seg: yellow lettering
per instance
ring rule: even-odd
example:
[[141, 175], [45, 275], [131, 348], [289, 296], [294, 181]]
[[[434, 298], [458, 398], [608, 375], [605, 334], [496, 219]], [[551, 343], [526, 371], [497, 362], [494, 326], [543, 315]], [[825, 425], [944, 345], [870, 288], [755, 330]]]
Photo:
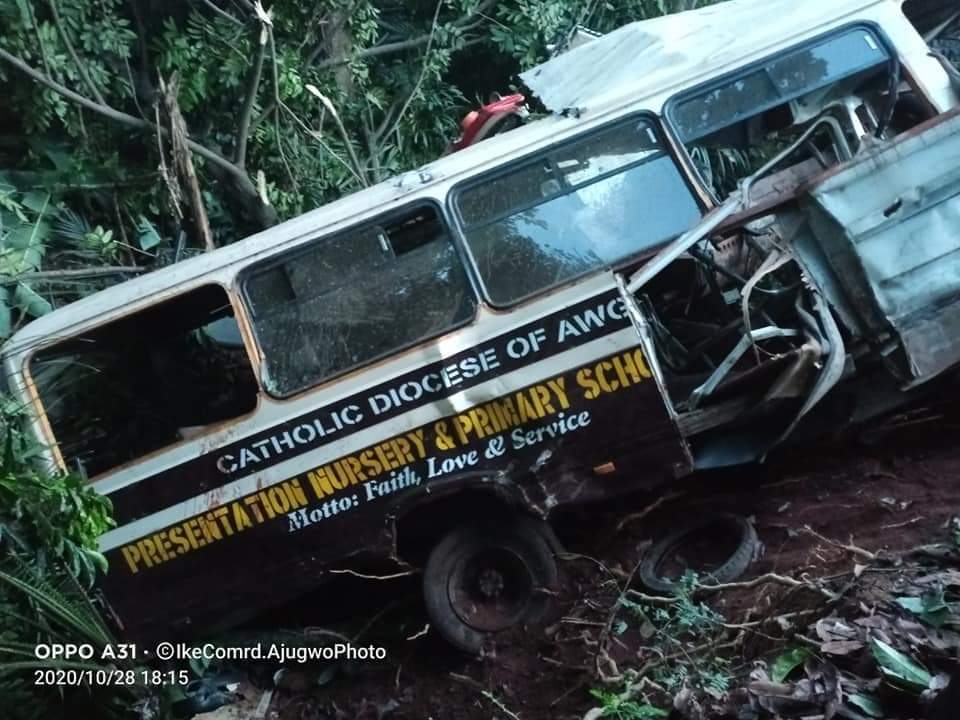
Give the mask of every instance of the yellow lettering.
[[318, 499], [322, 499], [327, 496], [334, 494], [335, 491], [331, 482], [329, 470], [329, 466], [324, 466], [315, 471], [309, 471], [307, 475], [310, 485]]
[[408, 433], [405, 435], [412, 445], [416, 447], [417, 454], [420, 460], [426, 456], [426, 452], [423, 427], [419, 429]]
[[453, 420], [453, 426], [461, 445], [466, 445], [469, 441], [469, 436], [472, 430], [472, 425], [470, 419], [464, 415], [457, 415]]
[[136, 546], [128, 546], [121, 547], [121, 552], [128, 565], [129, 568], [132, 574], [136, 574], [139, 569], [136, 564], [141, 560], [141, 555]]
[[289, 508], [296, 509], [302, 507], [308, 504], [307, 499], [298, 479], [295, 478], [283, 484], [284, 491], [286, 494]]
[[565, 378], [561, 376], [551, 380], [547, 381], [548, 388], [552, 391], [560, 405], [561, 409], [567, 410], [570, 406], [570, 405], [565, 388]]
[[542, 384], [532, 387], [530, 392], [533, 403], [538, 412], [538, 417], [542, 417], [547, 414], [553, 414], [556, 412], [552, 405], [550, 392]]
[[241, 502], [236, 502], [231, 505], [233, 511], [234, 525], [238, 531], [244, 530], [253, 526], [253, 525]]

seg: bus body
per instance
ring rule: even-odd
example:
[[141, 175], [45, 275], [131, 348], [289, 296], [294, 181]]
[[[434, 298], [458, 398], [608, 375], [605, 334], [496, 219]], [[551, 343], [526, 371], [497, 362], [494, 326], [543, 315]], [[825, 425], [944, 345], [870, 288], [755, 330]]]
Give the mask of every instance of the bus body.
[[[656, 485], [699, 469], [760, 459], [820, 409], [840, 397], [852, 417], [895, 404], [954, 367], [956, 341], [924, 357], [931, 336], [949, 336], [950, 317], [921, 327], [911, 319], [949, 296], [952, 273], [905, 312], [917, 294], [896, 279], [952, 258], [948, 240], [906, 269], [858, 253], [868, 237], [888, 260], [910, 222], [912, 238], [955, 221], [952, 177], [909, 182], [883, 207], [864, 209], [862, 198], [881, 195], [875, 176], [896, 187], [898, 157], [920, 165], [957, 149], [951, 79], [894, 0], [837, 0], [827, 6], [790, 0], [732, 0], [721, 5], [632, 25], [573, 49], [523, 76], [551, 114], [246, 239], [97, 293], [27, 325], [3, 349], [10, 386], [31, 408], [31, 429], [47, 447], [50, 467], [81, 472], [113, 503], [117, 526], [100, 539], [111, 569], [100, 585], [112, 616], [131, 639], [159, 639], [208, 631], [313, 589], [332, 573], [377, 563], [405, 569], [422, 560], [418, 549], [464, 521], [495, 528], [517, 513], [546, 519], [554, 509]], [[810, 135], [773, 168], [754, 174], [772, 137], [775, 155], [809, 127]], [[890, 388], [861, 399], [861, 386]]]

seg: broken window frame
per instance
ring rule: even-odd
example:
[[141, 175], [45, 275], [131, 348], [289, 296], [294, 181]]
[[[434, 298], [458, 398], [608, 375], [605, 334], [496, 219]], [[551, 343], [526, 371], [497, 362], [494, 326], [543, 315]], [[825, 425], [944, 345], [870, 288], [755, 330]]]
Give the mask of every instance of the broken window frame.
[[[388, 359], [400, 353], [434, 342], [440, 337], [468, 326], [477, 320], [480, 298], [470, 264], [465, 256], [456, 227], [439, 202], [428, 198], [421, 198], [380, 214], [365, 217], [345, 227], [315, 237], [292, 249], [276, 253], [267, 258], [247, 265], [238, 275], [236, 280], [242, 300], [243, 308], [258, 355], [258, 377], [262, 390], [273, 399], [286, 400]], [[416, 339], [332, 372], [312, 379], [289, 391], [281, 392], [271, 386], [269, 380], [269, 356], [257, 327], [257, 302], [250, 296], [248, 284], [252, 279], [282, 265], [314, 252], [319, 244], [357, 237], [377, 227], [387, 226], [423, 208], [432, 211], [454, 253], [458, 267], [462, 270], [472, 306], [472, 313], [460, 322], [447, 325], [433, 333]]]
[[[157, 456], [167, 453], [222, 431], [224, 426], [241, 423], [255, 416], [261, 407], [262, 388], [257, 370], [258, 358], [246, 329], [246, 310], [231, 285], [210, 277], [204, 277], [194, 284], [179, 289], [174, 293], [133, 308], [125, 312], [114, 314], [87, 327], [57, 336], [53, 341], [33, 348], [26, 356], [22, 366], [26, 386], [36, 411], [40, 430], [48, 443], [58, 467], [78, 469], [90, 484]], [[57, 346], [82, 338], [85, 334], [98, 333], [111, 325], [175, 302], [193, 293], [215, 287], [225, 295], [238, 329], [255, 394], [253, 406], [242, 414], [194, 427], [199, 429], [172, 442], [157, 446], [130, 459], [90, 474], [84, 465], [65, 455], [47, 410], [48, 402], [41, 393], [40, 384], [34, 372], [34, 361]], [[202, 324], [195, 331], [207, 326]]]
[[[712, 186], [703, 175], [699, 166], [695, 161], [688, 146], [701, 138], [735, 125], [770, 110], [779, 105], [759, 106], [749, 115], [739, 118], [724, 126], [712, 130], [708, 133], [691, 139], [685, 138], [675, 118], [678, 106], [698, 96], [703, 96], [740, 78], [745, 78], [769, 66], [778, 59], [821, 45], [830, 39], [859, 30], [867, 31], [886, 53], [889, 69], [902, 68], [902, 61], [896, 47], [879, 24], [861, 20], [834, 29], [802, 42], [778, 50], [756, 61], [739, 67], [718, 77], [687, 88], [670, 97], [663, 106], [663, 122], [665, 130], [670, 136], [683, 158], [683, 165], [689, 169], [700, 189], [711, 197], [717, 205], [724, 199], [716, 195]], [[841, 76], [808, 92], [813, 92], [853, 76], [855, 73]], [[778, 105], [787, 104], [804, 95], [782, 96]]]
[[[481, 185], [495, 183], [499, 180], [539, 161], [548, 163], [556, 169], [556, 154], [577, 145], [586, 144], [598, 136], [622, 126], [643, 121], [655, 137], [659, 148], [659, 157], [666, 157], [673, 163], [680, 181], [689, 189], [691, 197], [702, 215], [707, 209], [705, 198], [684, 158], [678, 157], [673, 139], [667, 132], [657, 114], [649, 110], [641, 110], [624, 115], [498, 166], [493, 170], [475, 175], [454, 185], [447, 194], [447, 205], [450, 216], [454, 219], [459, 242], [467, 259], [470, 272], [485, 304], [494, 309], [507, 311], [557, 291], [602, 272], [621, 270], [654, 253], [673, 239], [669, 237], [651, 246], [638, 249], [610, 263], [606, 263], [540, 288], [506, 302], [496, 302], [490, 293], [467, 235], [467, 231], [516, 215], [521, 212], [632, 170], [656, 158], [643, 158], [597, 175], [582, 183], [564, 187], [563, 191], [534, 203], [519, 204], [508, 213], [498, 215], [497, 219], [471, 224], [464, 219], [460, 206], [460, 198], [463, 193]], [[674, 238], [684, 233], [680, 231]]]

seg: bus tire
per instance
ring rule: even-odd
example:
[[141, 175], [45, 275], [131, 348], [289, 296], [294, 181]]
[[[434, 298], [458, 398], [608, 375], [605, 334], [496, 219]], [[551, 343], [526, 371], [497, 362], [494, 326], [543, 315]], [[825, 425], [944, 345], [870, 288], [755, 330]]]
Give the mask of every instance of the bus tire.
[[647, 588], [664, 593], [674, 593], [677, 582], [660, 576], [659, 569], [664, 560], [691, 535], [706, 528], [719, 526], [733, 529], [738, 535], [739, 539], [736, 549], [724, 563], [715, 569], [704, 574], [704, 578], [710, 583], [719, 584], [733, 581], [744, 573], [752, 562], [759, 543], [756, 531], [750, 521], [739, 515], [724, 513], [699, 519], [684, 524], [673, 531], [649, 548], [644, 557], [638, 570], [639, 579]]
[[549, 538], [553, 537], [546, 523], [528, 518], [514, 518], [501, 525], [470, 525], [453, 529], [430, 552], [423, 575], [423, 591], [427, 613], [432, 626], [447, 641], [460, 650], [475, 654], [480, 652], [488, 638], [498, 632], [542, 619], [550, 604], [550, 590], [556, 587], [558, 578], [557, 564]]

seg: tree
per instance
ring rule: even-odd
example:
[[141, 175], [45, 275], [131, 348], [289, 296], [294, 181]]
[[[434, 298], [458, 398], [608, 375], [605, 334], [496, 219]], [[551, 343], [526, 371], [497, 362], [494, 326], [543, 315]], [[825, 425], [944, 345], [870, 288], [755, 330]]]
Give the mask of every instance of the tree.
[[601, 4], [591, 0], [321, 0], [317, 2], [241, 0], [0, 0], [0, 88], [9, 111], [0, 117], [0, 338], [33, 317], [115, 281], [232, 241], [438, 157], [457, 134], [457, 119], [495, 90], [509, 90], [516, 72], [547, 57], [549, 48], [580, 22], [605, 32], [627, 21], [694, 5], [696, 0], [618, 0]]

